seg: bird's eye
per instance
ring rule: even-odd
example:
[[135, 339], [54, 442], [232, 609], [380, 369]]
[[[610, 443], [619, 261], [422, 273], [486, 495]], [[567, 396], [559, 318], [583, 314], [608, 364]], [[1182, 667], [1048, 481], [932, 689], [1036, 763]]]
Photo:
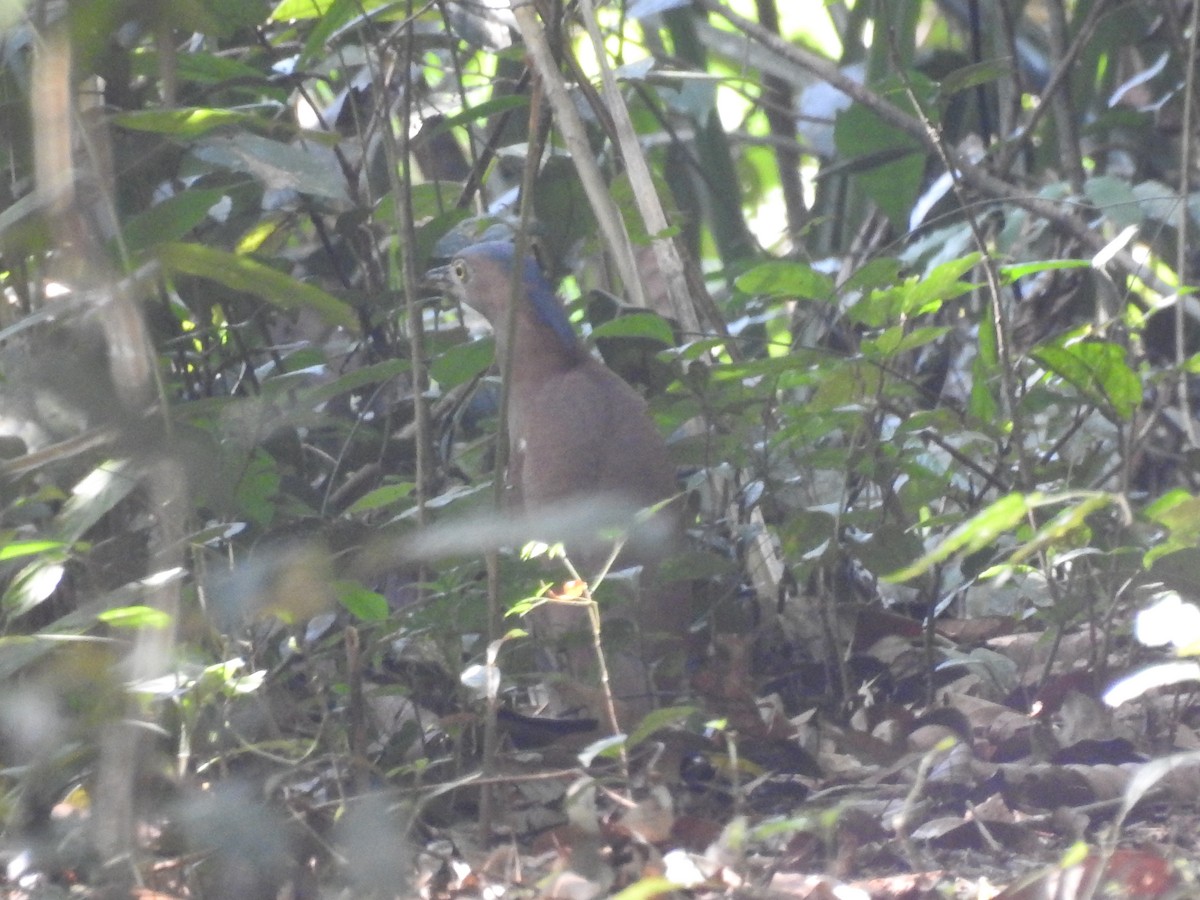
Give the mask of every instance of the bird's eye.
[[453, 273], [455, 278], [461, 281], [465, 281], [467, 273], [464, 261], [460, 259], [453, 260], [452, 267]]

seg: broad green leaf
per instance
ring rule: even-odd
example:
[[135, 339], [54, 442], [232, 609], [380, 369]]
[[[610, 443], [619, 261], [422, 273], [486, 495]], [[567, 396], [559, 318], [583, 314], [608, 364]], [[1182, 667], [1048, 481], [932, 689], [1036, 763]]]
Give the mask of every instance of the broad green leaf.
[[[273, 92], [263, 71], [233, 58], [195, 50], [172, 55], [176, 76], [180, 81], [207, 84], [215, 84], [237, 80], [252, 83], [254, 92]], [[141, 48], [131, 56], [132, 73], [145, 78], [154, 78], [160, 74], [160, 57], [156, 51]]]
[[648, 312], [641, 312], [618, 316], [595, 327], [592, 331], [592, 338], [646, 338], [670, 347], [674, 344], [674, 335], [670, 326], [660, 315]]
[[1177, 220], [1180, 202], [1178, 191], [1156, 180], [1149, 180], [1134, 185], [1132, 189], [1144, 216], [1173, 226]]
[[696, 707], [688, 706], [679, 706], [656, 709], [647, 714], [630, 734], [628, 738], [627, 748], [631, 749], [637, 746], [647, 738], [664, 729], [680, 725], [699, 711]]
[[276, 511], [276, 502], [279, 497], [281, 478], [276, 462], [267, 452], [257, 448], [250, 456], [234, 491], [234, 496], [238, 509], [251, 521], [261, 527], [269, 526], [274, 519]]
[[[462, 190], [462, 185], [454, 182], [439, 181], [413, 185], [411, 191], [411, 204], [414, 221], [420, 222], [445, 213], [453, 209]], [[377, 206], [377, 218], [394, 221], [395, 204], [391, 200], [390, 193]]]
[[1011, 66], [1007, 59], [990, 59], [957, 68], [939, 80], [940, 92], [944, 98], [964, 90], [994, 81], [1011, 74]]
[[129, 219], [124, 226], [124, 241], [130, 252], [136, 254], [157, 244], [182, 239], [205, 218], [207, 212], [225, 196], [226, 192], [220, 189], [195, 189], [184, 191]]
[[196, 145], [191, 152], [195, 157], [212, 165], [250, 175], [270, 189], [293, 191], [348, 204], [349, 198], [341, 170], [333, 162], [332, 152], [312, 142], [305, 145], [275, 141], [247, 131], [229, 135], [213, 136]]
[[1137, 197], [1134, 193], [1128, 180], [1120, 177], [1104, 175], [1087, 179], [1084, 185], [1084, 193], [1103, 214], [1119, 228], [1140, 225], [1143, 220], [1142, 210]]
[[281, 22], [319, 18], [327, 13], [335, 4], [338, 0], [281, 0], [271, 12], [268, 21]]
[[1123, 420], [1128, 420], [1142, 400], [1142, 388], [1140, 378], [1126, 363], [1126, 348], [1111, 342], [1068, 339], [1055, 344], [1044, 345], [1034, 349], [1031, 354], [1040, 364], [1070, 383], [1086, 396], [1091, 397], [1112, 410]]
[[902, 313], [910, 316], [934, 311], [943, 302], [958, 297], [974, 288], [973, 284], [958, 280], [980, 262], [981, 254], [971, 253], [937, 266], [930, 272], [906, 289]]
[[[999, 414], [999, 407], [996, 391], [998, 384], [996, 378], [996, 366], [988, 364], [987, 357], [981, 341], [981, 351], [971, 362], [971, 386], [968, 398], [968, 413], [978, 422], [995, 422]], [[985, 330], [981, 328], [981, 333]]]
[[286, 274], [247, 257], [192, 243], [169, 243], [156, 248], [156, 254], [164, 268], [171, 272], [215, 280], [231, 289], [254, 295], [271, 304], [286, 310], [309, 309], [321, 316], [327, 323], [358, 331], [358, 321], [353, 309], [316, 286], [300, 282]]
[[887, 358], [916, 348], [937, 340], [950, 331], [950, 327], [928, 326], [912, 329], [908, 329], [900, 324], [889, 328], [874, 338], [867, 338], [862, 341], [861, 348], [865, 356], [873, 358]]
[[897, 227], [905, 227], [908, 216], [920, 188], [925, 166], [925, 152], [915, 139], [879, 118], [876, 114], [857, 103], [837, 117], [834, 130], [835, 143], [841, 156], [851, 161], [848, 165], [854, 179]]
[[903, 265], [900, 260], [890, 257], [878, 257], [867, 262], [852, 274], [842, 286], [842, 292], [847, 293], [855, 291], [865, 291], [887, 287], [894, 285], [900, 280], [900, 273]]
[[429, 374], [445, 390], [464, 383], [487, 370], [494, 360], [495, 342], [493, 338], [489, 337], [475, 341], [471, 341], [451, 347], [433, 359], [429, 366]]
[[183, 139], [193, 139], [218, 128], [229, 126], [258, 127], [262, 125], [261, 117], [251, 114], [232, 110], [209, 108], [181, 108], [170, 110], [149, 110], [120, 113], [111, 117], [114, 123], [127, 129], [164, 134]]
[[735, 283], [738, 290], [747, 294], [759, 294], [819, 300], [829, 300], [835, 297], [835, 285], [830, 277], [803, 263], [783, 261], [773, 261], [756, 266], [738, 277]]
[[864, 542], [854, 541], [848, 549], [870, 572], [877, 574], [890, 572], [918, 557], [923, 549], [920, 539], [910, 531], [896, 524], [888, 524], [882, 526]]
[[1147, 551], [1143, 558], [1143, 566], [1147, 568], [1157, 559], [1180, 550], [1200, 547], [1200, 498], [1193, 497], [1181, 490], [1175, 490], [1162, 497], [1144, 511], [1146, 517], [1169, 530], [1169, 536]]
[[354, 616], [361, 621], [369, 622], [380, 621], [387, 618], [389, 609], [386, 598], [376, 592], [367, 589], [357, 582], [351, 581], [335, 581], [334, 586], [339, 602]]

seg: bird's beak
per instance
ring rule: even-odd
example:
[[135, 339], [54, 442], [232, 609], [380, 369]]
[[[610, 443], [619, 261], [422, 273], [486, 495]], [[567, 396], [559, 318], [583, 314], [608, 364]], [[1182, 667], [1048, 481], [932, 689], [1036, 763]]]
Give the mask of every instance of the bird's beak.
[[423, 290], [439, 293], [443, 296], [447, 296], [452, 286], [451, 267], [447, 265], [431, 269], [425, 273], [420, 285]]

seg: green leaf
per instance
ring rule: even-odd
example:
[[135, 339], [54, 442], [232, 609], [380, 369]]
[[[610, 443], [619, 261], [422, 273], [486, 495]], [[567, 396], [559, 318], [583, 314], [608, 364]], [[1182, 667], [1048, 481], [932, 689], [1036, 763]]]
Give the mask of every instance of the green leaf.
[[258, 127], [262, 125], [261, 118], [253, 114], [223, 109], [193, 108], [166, 110], [150, 110], [120, 113], [113, 116], [112, 122], [127, 129], [164, 134], [183, 139], [193, 139], [218, 128], [229, 126]]
[[975, 285], [958, 279], [979, 263], [982, 254], [975, 252], [939, 265], [905, 290], [904, 302], [900, 312], [905, 315], [917, 315], [935, 311], [944, 302], [957, 297], [973, 289]]
[[191, 152], [196, 158], [215, 166], [250, 175], [270, 189], [294, 190], [299, 193], [349, 204], [349, 197], [340, 168], [332, 163], [333, 157], [327, 149], [322, 155], [319, 145], [286, 143], [241, 130], [237, 134], [213, 136], [196, 145]]
[[355, 501], [347, 510], [347, 514], [360, 513], [394, 505], [400, 501], [410, 496], [415, 488], [415, 484], [410, 482], [385, 485], [372, 490]]
[[628, 737], [627, 748], [632, 749], [655, 733], [683, 724], [686, 720], [698, 712], [698, 708], [691, 706], [679, 706], [656, 709], [650, 712], [642, 719]]
[[1103, 214], [1119, 228], [1141, 225], [1143, 218], [1142, 208], [1127, 179], [1111, 176], [1098, 176], [1085, 180], [1084, 193]]
[[119, 608], [105, 611], [98, 614], [97, 619], [102, 622], [116, 628], [144, 628], [160, 630], [167, 628], [172, 624], [172, 618], [168, 613], [152, 607], [140, 605]]
[[235, 488], [234, 497], [237, 507], [248, 519], [261, 527], [269, 526], [274, 519], [281, 480], [276, 462], [269, 454], [257, 448], [250, 456], [245, 469]]
[[[253, 84], [254, 92], [273, 92], [263, 71], [234, 58], [193, 50], [183, 53], [172, 54], [176, 77], [181, 81], [202, 84], [216, 84], [237, 80]], [[132, 73], [147, 79], [156, 78], [161, 72], [159, 54], [154, 50], [140, 49], [131, 56]]]
[[902, 264], [900, 260], [890, 257], [878, 257], [867, 262], [852, 274], [841, 287], [842, 292], [849, 293], [856, 291], [867, 291], [894, 285], [900, 278]]
[[[999, 414], [999, 405], [997, 399], [995, 378], [996, 370], [995, 365], [989, 365], [984, 343], [980, 342], [981, 351], [971, 362], [971, 386], [968, 398], [968, 412], [978, 422], [995, 422]], [[986, 329], [988, 335], [995, 335], [990, 329]], [[982, 326], [980, 330], [981, 335], [986, 331]]]
[[883, 577], [888, 582], [902, 582], [920, 575], [959, 552], [972, 553], [992, 544], [1002, 535], [1023, 522], [1030, 508], [1042, 495], [1011, 493], [999, 499], [954, 530], [934, 548], [909, 565]]
[[674, 334], [669, 324], [659, 315], [649, 312], [639, 312], [618, 316], [595, 327], [592, 331], [592, 338], [642, 338], [652, 340], [667, 346], [674, 346]]
[[296, 20], [305, 20], [319, 18], [327, 13], [337, 0], [281, 0], [272, 11], [267, 20], [273, 22], [286, 22]]
[[1010, 74], [1012, 69], [1007, 59], [990, 59], [967, 65], [954, 70], [940, 80], [940, 92], [943, 98], [973, 87], [995, 81]]
[[124, 461], [106, 461], [97, 467], [73, 487], [71, 495], [58, 514], [55, 531], [59, 538], [69, 544], [79, 540], [84, 534], [133, 490], [139, 484], [134, 464]]
[[0, 546], [0, 562], [27, 556], [40, 554], [47, 551], [65, 548], [66, 544], [60, 541], [48, 540], [31, 540], [13, 542]]
[[835, 142], [840, 155], [851, 161], [852, 177], [897, 227], [907, 226], [908, 216], [920, 188], [925, 166], [924, 150], [912, 137], [888, 124], [866, 108], [856, 104], [837, 117], [834, 130]]
[[207, 212], [225, 196], [226, 192], [220, 189], [195, 189], [184, 191], [129, 219], [124, 228], [124, 241], [130, 252], [136, 254], [152, 246], [166, 242], [179, 240], [205, 219]]
[[489, 337], [476, 341], [471, 341], [450, 347], [431, 361], [429, 368], [429, 375], [446, 390], [466, 382], [487, 370], [494, 360], [495, 343], [493, 338]]
[[863, 542], [853, 542], [849, 550], [870, 572], [878, 574], [892, 571], [919, 556], [923, 548], [918, 537], [911, 532], [897, 524], [886, 524], [881, 526], [869, 539]]
[[861, 348], [864, 355], [870, 358], [885, 359], [916, 348], [939, 339], [950, 331], [950, 327], [932, 326], [909, 329], [900, 324], [887, 329], [875, 338], [867, 338], [862, 341]]
[[1084, 519], [1097, 509], [1114, 502], [1114, 496], [1105, 492], [1078, 491], [1053, 494], [1033, 492], [1027, 494], [1011, 493], [999, 499], [955, 529], [936, 547], [908, 566], [883, 577], [886, 581], [901, 582], [922, 574], [959, 552], [970, 554], [984, 549], [995, 543], [1000, 536], [1026, 523], [1030, 512], [1041, 507], [1066, 503], [1070, 505], [1042, 526], [1011, 555], [1007, 565], [1014, 565], [1030, 554], [1059, 541], [1083, 524]]
[[1025, 277], [1047, 271], [1084, 268], [1091, 268], [1091, 260], [1077, 259], [1060, 259], [1058, 260], [1041, 260], [1001, 266], [998, 270], [1001, 277], [1001, 282], [1006, 285]]
[[1034, 535], [1020, 546], [1012, 555], [1008, 561], [1009, 566], [1019, 564], [1033, 554], [1067, 540], [1073, 532], [1084, 528], [1086, 517], [1095, 511], [1111, 503], [1112, 499], [1108, 494], [1097, 493], [1059, 512], [1046, 524], [1038, 528]]
[[1193, 497], [1181, 490], [1175, 490], [1163, 496], [1145, 509], [1144, 514], [1152, 521], [1169, 530], [1168, 538], [1146, 552], [1143, 558], [1143, 564], [1147, 569], [1157, 558], [1182, 550], [1200, 547], [1200, 498]]
[[353, 309], [318, 287], [300, 282], [286, 274], [247, 257], [192, 243], [167, 243], [157, 248], [156, 253], [162, 265], [170, 272], [211, 279], [231, 289], [257, 296], [267, 302], [286, 310], [311, 309], [327, 322], [357, 332], [358, 321]]
[[826, 301], [835, 298], [835, 285], [830, 277], [803, 263], [783, 261], [774, 261], [756, 266], [737, 278], [735, 285], [739, 291], [748, 294], [791, 297]]
[[1044, 345], [1034, 349], [1031, 354], [1041, 365], [1070, 383], [1082, 393], [1110, 409], [1121, 419], [1128, 421], [1142, 400], [1141, 380], [1126, 362], [1127, 350], [1118, 344], [1104, 341], [1084, 341], [1072, 336], [1055, 344]]
[[334, 588], [339, 602], [354, 616], [361, 621], [368, 622], [380, 621], [386, 619], [390, 611], [385, 597], [378, 593], [367, 589], [357, 582], [351, 581], [335, 581]]
[[65, 566], [61, 559], [43, 558], [30, 563], [17, 574], [0, 600], [0, 606], [12, 616], [19, 616], [41, 604], [56, 590], [65, 573]]

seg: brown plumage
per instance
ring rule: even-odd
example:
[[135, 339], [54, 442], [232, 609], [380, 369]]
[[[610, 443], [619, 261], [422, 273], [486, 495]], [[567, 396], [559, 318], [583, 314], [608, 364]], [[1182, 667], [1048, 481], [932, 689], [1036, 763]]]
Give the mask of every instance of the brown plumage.
[[[484, 314], [496, 334], [497, 360], [503, 360], [510, 346], [514, 355], [509, 392], [509, 481], [515, 502], [531, 512], [590, 497], [619, 498], [635, 510], [652, 506], [677, 494], [675, 473], [666, 445], [639, 394], [589, 353], [577, 340], [558, 298], [531, 257], [522, 266], [522, 288], [514, 335], [506, 332], [515, 251], [508, 242], [490, 242], [471, 246], [455, 255], [448, 265], [432, 271], [427, 278], [448, 296]], [[642, 629], [682, 637], [688, 625], [687, 598], [678, 590], [658, 589], [641, 598], [636, 619]], [[658, 513], [659, 542], [633, 539], [621, 559], [651, 565], [668, 552], [680, 530], [678, 502]], [[586, 573], [594, 574], [606, 553], [593, 551], [575, 555], [570, 558]], [[551, 631], [562, 632], [562, 621], [551, 623]]]

